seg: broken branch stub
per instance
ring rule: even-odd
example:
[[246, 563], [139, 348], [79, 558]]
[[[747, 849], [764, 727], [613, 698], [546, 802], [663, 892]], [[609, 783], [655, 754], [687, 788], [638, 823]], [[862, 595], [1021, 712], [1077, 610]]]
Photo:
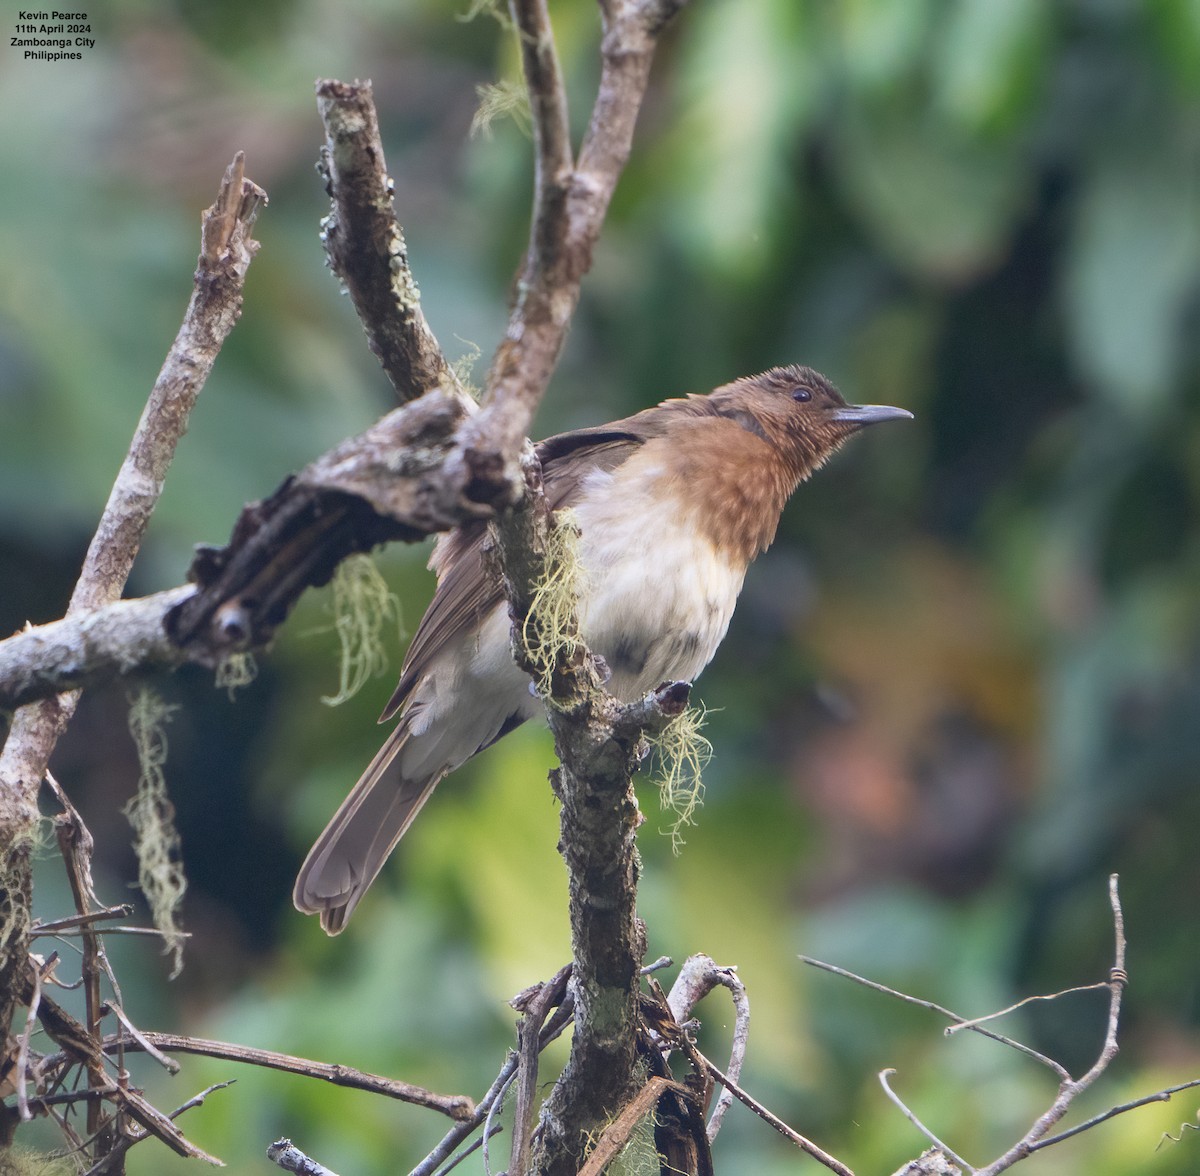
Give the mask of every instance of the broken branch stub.
[[470, 519], [490, 515], [491, 507], [470, 497], [469, 471], [459, 465], [457, 477], [445, 462], [454, 449], [457, 429], [471, 410], [465, 397], [438, 390], [388, 414], [362, 434], [339, 445], [284, 482], [271, 496], [245, 506], [225, 547], [200, 546], [188, 575], [199, 591], [170, 610], [165, 621], [169, 637], [200, 663], [216, 664], [228, 653], [266, 644], [306, 588], [327, 583], [341, 559], [388, 541], [414, 542]]

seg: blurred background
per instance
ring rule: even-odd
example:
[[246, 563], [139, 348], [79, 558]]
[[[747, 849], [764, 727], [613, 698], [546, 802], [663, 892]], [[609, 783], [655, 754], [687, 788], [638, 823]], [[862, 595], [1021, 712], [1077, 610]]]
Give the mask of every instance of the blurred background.
[[[781, 362], [806, 362], [829, 374], [850, 400], [904, 405], [917, 420], [858, 438], [791, 503], [775, 546], [752, 570], [728, 639], [698, 686], [715, 750], [703, 810], [676, 858], [652, 786], [644, 790], [642, 905], [653, 957], [702, 951], [739, 968], [754, 1007], [745, 1083], [760, 1100], [864, 1174], [890, 1172], [924, 1144], [878, 1089], [880, 1068], [928, 1125], [976, 1164], [1000, 1154], [1050, 1102], [1053, 1078], [1023, 1056], [965, 1034], [946, 1040], [938, 1018], [802, 966], [804, 952], [975, 1017], [1028, 995], [1104, 979], [1113, 954], [1106, 876], [1119, 871], [1131, 949], [1121, 1055], [1079, 1115], [1200, 1075], [1200, 169], [1200, 5], [1194, 0], [693, 0], [664, 43], [634, 149], [537, 433], [596, 423]], [[111, 0], [90, 14], [98, 47], [79, 63], [0, 61], [0, 632], [60, 616], [96, 518], [189, 294], [199, 219], [235, 149], [269, 195], [241, 319], [196, 410], [129, 590], [138, 595], [182, 582], [195, 542], [223, 543], [241, 506], [393, 404], [349, 306], [323, 265], [315, 77], [373, 78], [399, 207], [430, 323], [452, 359], [481, 351], [479, 382], [500, 332], [528, 221], [530, 144], [511, 118], [471, 137], [478, 87], [518, 77], [512, 37], [495, 20], [437, 0]], [[148, 940], [111, 940], [126, 1007], [136, 1023], [344, 1063], [480, 1097], [514, 1038], [507, 998], [566, 962], [565, 892], [545, 730], [523, 729], [445, 783], [343, 936], [331, 942], [289, 903], [296, 865], [383, 736], [375, 724], [400, 662], [344, 707], [322, 705], [338, 684], [328, 591], [307, 596], [248, 686], [231, 699], [198, 669], [153, 681], [175, 712], [167, 768], [190, 883], [182, 918], [192, 936], [178, 981]], [[237, 1172], [268, 1171], [265, 1145], [284, 1134], [344, 1176], [408, 1170], [446, 1127], [429, 1112], [304, 1080], [189, 1057], [173, 1080], [145, 1064], [134, 1075], [167, 1110], [211, 1082], [237, 1077], [181, 1125]], [[53, 766], [97, 837], [97, 885], [105, 901], [123, 901], [137, 872], [123, 815], [137, 776], [124, 685], [88, 694]], [[1196, 1093], [1126, 1115], [1028, 1161], [1022, 1171], [1110, 1176], [1200, 1170], [1200, 1135], [1155, 1147], [1197, 1113]], [[1094, 993], [1031, 1006], [997, 1026], [1083, 1072], [1099, 1050], [1106, 998]], [[577, 127], [585, 122], [597, 73], [594, 4], [551, 3]], [[798, 1157], [771, 1130], [735, 1106], [715, 1150], [721, 1174], [794, 1172]], [[411, 631], [433, 591], [425, 548], [379, 553]], [[48, 852], [38, 867], [38, 914], [70, 912], [60, 861]], [[721, 1058], [731, 1012], [718, 994], [700, 1009], [709, 1056]], [[148, 1143], [130, 1153], [133, 1173], [182, 1173], [185, 1162]]]

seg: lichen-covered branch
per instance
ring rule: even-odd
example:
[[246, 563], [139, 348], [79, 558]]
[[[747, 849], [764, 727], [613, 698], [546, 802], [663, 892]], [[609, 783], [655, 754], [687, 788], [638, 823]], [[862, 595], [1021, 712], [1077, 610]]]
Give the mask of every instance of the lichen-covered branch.
[[[511, 9], [523, 42], [523, 62], [535, 124], [537, 194], [529, 246], [517, 283], [517, 292], [506, 334], [493, 358], [482, 412], [462, 430], [463, 459], [479, 478], [519, 492], [520, 474], [514, 462], [554, 370], [615, 189], [628, 157], [659, 33], [687, 0], [607, 0], [603, 4], [602, 74], [588, 129], [575, 164], [566, 170], [569, 155], [559, 131], [566, 112], [558, 68], [547, 61], [554, 44], [547, 34], [543, 8], [532, 0], [513, 1]], [[496, 452], [510, 457], [505, 467], [485, 460]]]
[[327, 134], [320, 162], [332, 208], [322, 224], [322, 236], [330, 267], [345, 286], [367, 335], [368, 343], [403, 403], [435, 389], [461, 390], [421, 311], [418, 286], [408, 263], [407, 245], [394, 208], [392, 179], [388, 176], [370, 82], [323, 79], [316, 84], [319, 111]]

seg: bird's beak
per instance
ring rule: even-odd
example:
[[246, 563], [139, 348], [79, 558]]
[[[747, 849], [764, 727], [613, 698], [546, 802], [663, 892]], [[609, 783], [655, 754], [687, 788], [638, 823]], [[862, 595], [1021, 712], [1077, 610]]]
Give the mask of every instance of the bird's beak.
[[831, 415], [832, 420], [860, 427], [891, 420], [904, 419], [913, 419], [913, 414], [907, 410], [896, 407], [881, 405], [867, 405], [859, 406], [849, 405], [835, 410]]

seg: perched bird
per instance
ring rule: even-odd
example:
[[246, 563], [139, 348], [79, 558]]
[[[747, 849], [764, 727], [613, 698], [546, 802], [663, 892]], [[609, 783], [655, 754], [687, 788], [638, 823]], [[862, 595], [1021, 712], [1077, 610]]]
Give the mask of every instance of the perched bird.
[[[617, 422], [553, 436], [537, 446], [550, 507], [573, 508], [580, 531], [578, 550], [586, 584], [577, 606], [582, 636], [612, 671], [606, 688], [627, 702], [668, 680], [690, 681], [708, 664], [726, 633], [749, 563], [770, 545], [789, 495], [850, 436], [867, 425], [912, 416], [906, 410], [884, 406], [850, 406], [826, 379], [807, 367], [787, 366], [737, 380], [708, 394], [670, 400]], [[380, 721], [399, 715], [398, 724], [310, 851], [296, 882], [293, 899], [299, 911], [319, 914], [325, 931], [337, 934], [441, 778], [540, 711], [542, 704], [511, 656], [508, 612], [499, 583], [485, 571], [481, 548], [487, 525], [478, 521], [439, 538], [429, 565], [438, 573], [437, 591], [412, 640], [397, 687]]]

